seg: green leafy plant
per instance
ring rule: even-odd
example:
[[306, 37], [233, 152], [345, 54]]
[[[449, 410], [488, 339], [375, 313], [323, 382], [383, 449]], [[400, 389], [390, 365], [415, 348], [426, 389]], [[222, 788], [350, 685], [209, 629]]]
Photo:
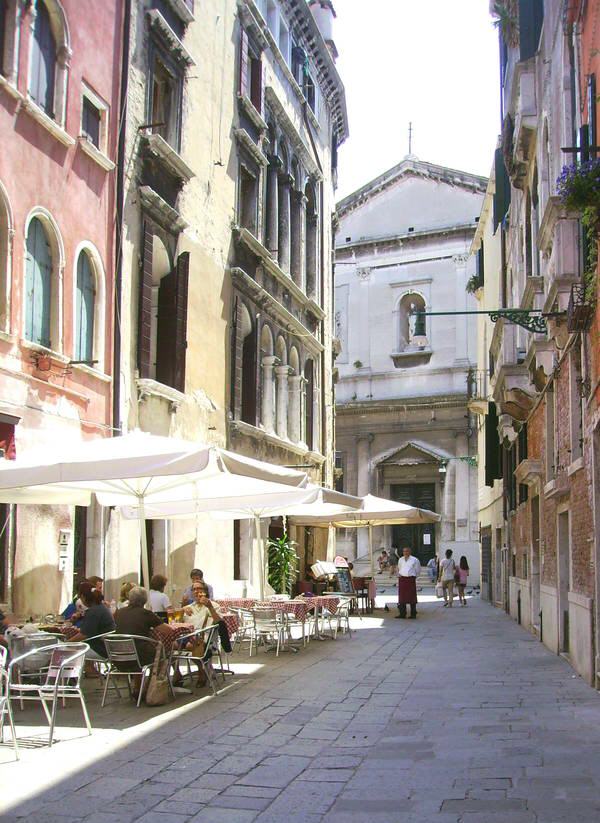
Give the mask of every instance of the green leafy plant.
[[291, 594], [292, 587], [298, 576], [298, 557], [295, 549], [296, 543], [290, 540], [285, 532], [281, 538], [270, 538], [267, 544], [268, 556], [268, 582], [277, 594]]
[[358, 360], [355, 360], [353, 364], [356, 369], [359, 369], [363, 367], [363, 365], [362, 361]]
[[564, 167], [557, 181], [557, 193], [561, 201], [569, 210], [581, 212], [581, 220], [586, 240], [586, 258], [584, 262], [584, 270], [583, 279], [585, 287], [585, 299], [587, 303], [595, 304], [597, 291], [598, 249], [598, 238], [600, 231], [600, 160], [592, 159], [580, 164], [575, 163]]
[[500, 29], [504, 40], [507, 45], [514, 48], [519, 45], [519, 25], [518, 12], [515, 0], [498, 0], [494, 3], [493, 10], [497, 17], [493, 24]]
[[467, 293], [474, 294], [477, 290], [483, 286], [483, 279], [479, 274], [474, 274], [468, 280], [465, 288]]

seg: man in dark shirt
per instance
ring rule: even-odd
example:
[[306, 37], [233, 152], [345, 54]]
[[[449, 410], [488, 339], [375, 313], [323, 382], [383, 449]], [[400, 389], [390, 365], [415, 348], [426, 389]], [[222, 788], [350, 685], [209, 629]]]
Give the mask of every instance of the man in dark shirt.
[[[163, 625], [163, 621], [153, 612], [145, 608], [148, 596], [146, 590], [140, 587], [134, 587], [130, 592], [128, 597], [129, 605], [118, 610], [115, 615], [116, 630], [118, 634], [128, 634], [149, 637], [151, 630], [155, 627]], [[136, 641], [138, 656], [142, 665], [146, 665], [152, 663], [155, 653], [155, 648], [153, 644], [140, 641]]]
[[89, 642], [90, 650], [85, 657], [92, 660], [106, 660], [106, 652], [103, 641], [99, 639], [89, 639], [101, 634], [113, 631], [116, 626], [110, 610], [102, 602], [102, 594], [94, 590], [85, 590], [82, 595], [83, 603], [88, 607], [79, 625], [79, 633], [69, 640]]

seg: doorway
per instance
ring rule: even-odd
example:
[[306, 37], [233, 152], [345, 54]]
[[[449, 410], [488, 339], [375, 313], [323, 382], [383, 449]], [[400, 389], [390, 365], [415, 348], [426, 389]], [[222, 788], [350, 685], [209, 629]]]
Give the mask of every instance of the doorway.
[[[400, 551], [405, 546], [409, 546], [414, 554], [419, 560], [422, 566], [426, 566], [428, 562], [436, 553], [436, 537], [435, 524], [406, 525], [392, 526], [392, 546]], [[394, 501], [436, 512], [435, 483], [419, 483], [408, 485], [391, 484], [390, 489], [390, 496]]]
[[558, 572], [558, 618], [559, 652], [569, 654], [569, 613], [568, 594], [570, 587], [570, 544], [569, 511], [558, 514], [557, 548]]
[[77, 593], [79, 584], [86, 579], [87, 547], [87, 518], [88, 512], [87, 507], [75, 506], [74, 527], [74, 543], [73, 566], [73, 579], [72, 583], [73, 591], [73, 597]]
[[540, 610], [541, 608], [540, 599], [540, 502], [539, 495], [532, 497], [531, 506], [531, 561], [530, 568], [531, 590], [531, 620], [535, 631], [539, 634], [540, 630]]
[[492, 564], [492, 534], [491, 527], [484, 527], [481, 531], [481, 569], [482, 597], [490, 602], [493, 602], [493, 587]]
[[494, 590], [494, 599], [496, 603], [501, 603], [503, 600], [503, 590], [502, 581], [503, 571], [502, 540], [502, 529], [496, 527], [495, 535]]

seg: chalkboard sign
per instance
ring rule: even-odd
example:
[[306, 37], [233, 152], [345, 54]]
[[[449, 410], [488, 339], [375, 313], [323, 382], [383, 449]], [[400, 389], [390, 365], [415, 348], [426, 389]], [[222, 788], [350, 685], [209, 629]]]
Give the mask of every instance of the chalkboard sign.
[[348, 594], [353, 594], [354, 592], [350, 570], [347, 568], [338, 568], [336, 573], [337, 575], [338, 591]]

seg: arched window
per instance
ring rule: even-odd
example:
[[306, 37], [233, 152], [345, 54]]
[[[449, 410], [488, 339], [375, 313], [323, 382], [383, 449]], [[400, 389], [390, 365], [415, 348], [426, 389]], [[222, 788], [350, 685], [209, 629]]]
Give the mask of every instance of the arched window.
[[52, 278], [53, 268], [52, 252], [48, 236], [40, 219], [34, 217], [29, 223], [26, 246], [26, 289], [25, 312], [25, 337], [30, 341], [51, 349]]
[[297, 443], [302, 439], [301, 430], [301, 398], [303, 378], [300, 372], [299, 359], [297, 348], [292, 346], [289, 357], [289, 389], [288, 412], [288, 437], [292, 442]]
[[11, 250], [10, 235], [12, 227], [12, 222], [10, 208], [7, 196], [0, 182], [0, 330], [9, 331], [10, 321], [10, 294], [11, 272]]
[[77, 264], [77, 277], [76, 288], [74, 360], [86, 361], [90, 365], [94, 358], [94, 346], [96, 286], [94, 274], [89, 256], [86, 252], [82, 251], [79, 256]]
[[246, 307], [242, 306], [241, 330], [242, 340], [241, 411], [241, 420], [254, 426], [257, 422], [257, 371], [256, 366], [257, 348], [256, 325], [252, 323], [250, 313]]
[[420, 313], [426, 311], [425, 299], [418, 293], [404, 294], [400, 301], [398, 311], [398, 351], [417, 350], [427, 347], [428, 343], [426, 336], [426, 317]]
[[273, 353], [274, 349], [273, 336], [269, 327], [265, 325], [261, 329], [260, 346], [260, 351], [262, 375], [261, 388], [262, 386], [261, 407], [261, 421], [264, 428], [270, 432], [274, 432], [275, 420], [275, 382], [274, 367], [276, 360]]
[[51, 117], [55, 117], [55, 73], [57, 54], [56, 41], [52, 29], [50, 15], [44, 0], [37, 0], [34, 26], [31, 44], [31, 64], [29, 82], [29, 97]]

